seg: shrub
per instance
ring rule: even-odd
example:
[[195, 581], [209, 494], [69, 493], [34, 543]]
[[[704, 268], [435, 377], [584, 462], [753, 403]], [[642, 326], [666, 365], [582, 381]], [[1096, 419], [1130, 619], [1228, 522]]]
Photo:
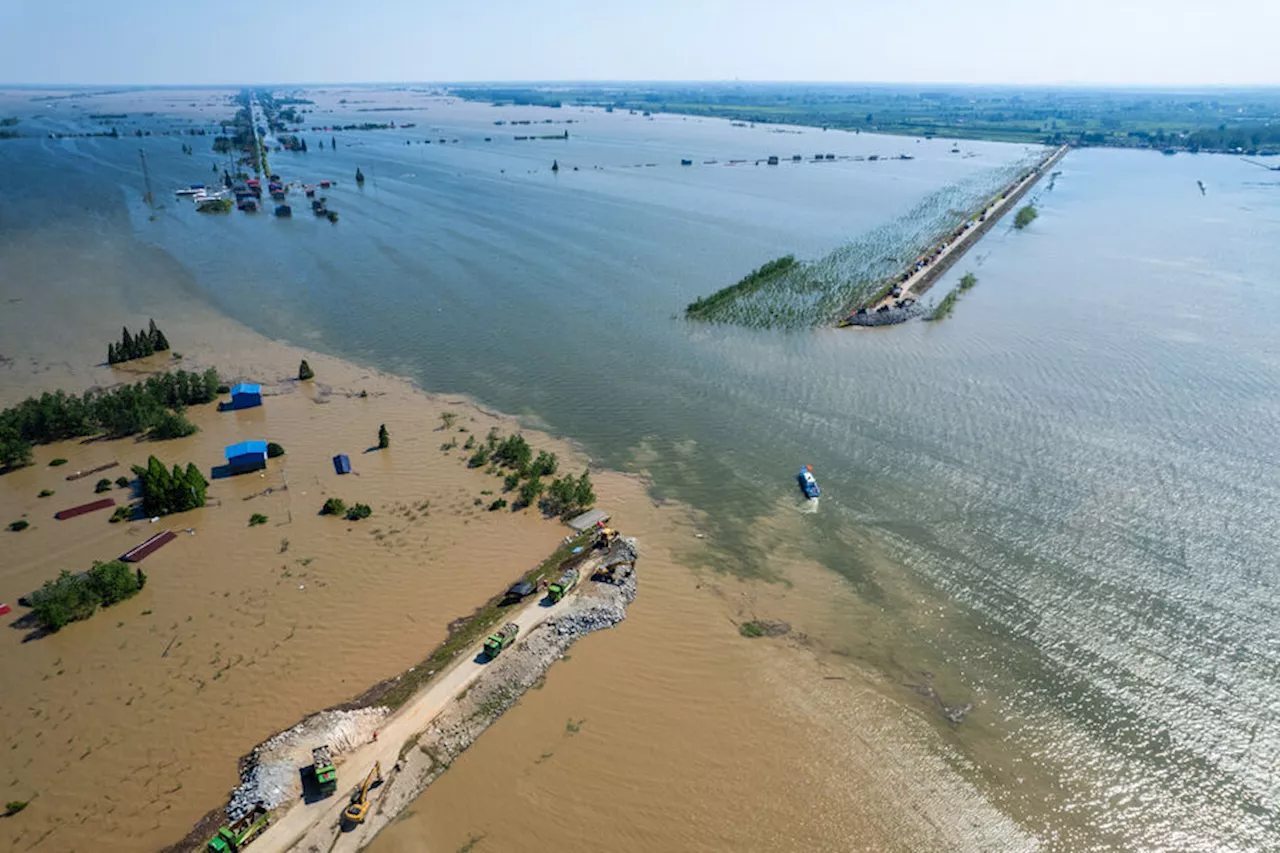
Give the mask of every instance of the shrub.
[[521, 478], [518, 473], [513, 472], [505, 476], [503, 483], [503, 490], [507, 492], [515, 490], [519, 485]]
[[20, 520], [9, 523], [8, 529], [13, 532], [19, 532], [28, 528], [30, 524], [25, 520]]
[[[476, 441], [474, 436], [469, 436], [463, 447], [464, 450], [470, 450], [475, 449]], [[472, 467], [478, 467], [477, 465]]]
[[298, 380], [303, 381], [314, 379], [314, 372], [305, 359], [301, 360], [298, 372]]
[[12, 816], [17, 814], [27, 807], [29, 801], [18, 801], [17, 800], [7, 802], [5, 806], [5, 816]]
[[100, 493], [110, 491], [113, 485], [111, 480], [106, 478], [101, 478], [95, 485], [95, 493]]
[[38, 493], [38, 497], [43, 498], [54, 495], [56, 490], [48, 489], [43, 489]]
[[368, 518], [371, 514], [371, 508], [367, 505], [361, 503], [357, 503], [347, 509], [345, 519], [353, 521]]
[[378, 438], [378, 447], [381, 449], [385, 449], [389, 447], [389, 434], [384, 423], [379, 427]]
[[489, 505], [488, 510], [491, 511], [496, 511], [506, 507], [509, 503], [503, 498], [498, 498]]
[[477, 468], [482, 467], [488, 463], [490, 459], [490, 452], [487, 447], [482, 446], [476, 450], [468, 461], [468, 467], [473, 468]]
[[198, 431], [197, 427], [189, 421], [179, 412], [163, 410], [155, 415], [151, 428], [148, 434], [153, 439], [164, 440], [185, 437], [193, 434]]
[[556, 473], [558, 465], [558, 461], [555, 454], [544, 451], [540, 451], [537, 457], [530, 467], [530, 473], [534, 476], [550, 476]]
[[115, 485], [120, 488], [126, 488], [129, 486], [130, 482], [129, 478], [122, 475], [115, 480]]
[[64, 458], [55, 458], [49, 462], [49, 466], [55, 467], [67, 464], [68, 460]]
[[228, 394], [230, 391], [230, 386], [226, 384], [219, 384], [216, 388], [216, 393], [220, 395], [224, 394]]
[[134, 509], [130, 506], [126, 505], [117, 507], [109, 519], [109, 523], [118, 523], [122, 521], [128, 521], [131, 517]]
[[457, 418], [457, 414], [453, 412], [443, 412], [440, 417], [442, 423], [442, 427], [447, 430], [452, 428]]
[[273, 442], [268, 442], [267, 447], [267, 454], [268, 458], [277, 458], [285, 454], [285, 450], [280, 444]]
[[340, 516], [345, 512], [346, 508], [344, 501], [342, 499], [334, 497], [326, 500], [321, 510], [321, 515], [329, 515]]
[[519, 502], [521, 506], [528, 506], [534, 504], [542, 494], [544, 487], [543, 483], [538, 477], [534, 476], [527, 480], [520, 486], [519, 493]]
[[493, 453], [494, 460], [505, 467], [511, 468], [523, 472], [527, 469], [532, 459], [532, 449], [521, 434], [515, 434], [499, 442]]
[[1028, 204], [1019, 210], [1016, 215], [1014, 225], [1016, 229], [1021, 230], [1033, 222], [1038, 217], [1038, 210], [1032, 205]]
[[268, 517], [259, 513], [255, 513], [250, 516], [249, 523], [250, 527], [266, 524], [268, 521]]

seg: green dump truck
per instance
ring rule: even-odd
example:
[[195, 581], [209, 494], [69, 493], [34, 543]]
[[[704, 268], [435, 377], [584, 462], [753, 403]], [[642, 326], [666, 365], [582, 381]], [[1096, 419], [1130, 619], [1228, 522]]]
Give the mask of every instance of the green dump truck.
[[267, 828], [270, 822], [270, 813], [261, 806], [257, 806], [248, 814], [228, 825], [222, 827], [214, 837], [207, 844], [207, 853], [238, 853], [251, 841]]
[[577, 568], [570, 568], [563, 573], [553, 582], [548, 586], [548, 597], [552, 603], [558, 602], [576, 586], [579, 578], [579, 574]]
[[336, 792], [337, 786], [337, 771], [334, 765], [329, 745], [325, 745], [312, 750], [314, 778], [317, 792], [321, 797], [326, 797]]
[[497, 631], [489, 635], [483, 644], [483, 653], [489, 659], [495, 658], [506, 648], [513, 644], [519, 631], [519, 625], [513, 622], [504, 625]]

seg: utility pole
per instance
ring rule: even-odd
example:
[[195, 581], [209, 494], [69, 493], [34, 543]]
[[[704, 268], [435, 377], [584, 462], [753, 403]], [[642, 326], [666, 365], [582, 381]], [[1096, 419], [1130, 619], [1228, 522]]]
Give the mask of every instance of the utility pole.
[[154, 203], [151, 183], [144, 149], [139, 149], [140, 156], [146, 191], [144, 199], [148, 206], [154, 209]]

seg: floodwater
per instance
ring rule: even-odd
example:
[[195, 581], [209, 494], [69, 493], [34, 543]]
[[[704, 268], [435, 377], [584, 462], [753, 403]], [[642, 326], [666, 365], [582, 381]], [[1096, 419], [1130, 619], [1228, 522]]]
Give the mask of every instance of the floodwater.
[[[772, 595], [723, 575], [699, 574], [741, 617], [786, 618], [808, 635], [808, 658], [767, 646], [753, 655], [741, 696], [708, 674], [715, 664], [678, 643], [691, 637], [735, 660], [734, 635], [669, 634], [681, 620], [715, 620], [715, 608], [643, 593], [632, 624], [588, 642], [469, 753], [374, 850], [451, 849], [472, 838], [582, 849], [618, 833], [610, 849], [836, 849], [856, 832], [930, 848], [1011, 848], [1022, 831], [1045, 849], [1258, 850], [1279, 845], [1280, 661], [1275, 560], [1280, 360], [1271, 321], [1280, 306], [1280, 176], [1233, 158], [1085, 150], [1068, 155], [1053, 186], [1034, 191], [1041, 217], [1023, 233], [1001, 224], [936, 287], [936, 297], [968, 270], [980, 281], [945, 322], [870, 331], [766, 332], [686, 324], [682, 307], [780, 253], [815, 259], [912, 208], [942, 186], [986, 177], [1029, 153], [1023, 147], [863, 136], [807, 130], [797, 135], [678, 117], [453, 104], [402, 93], [380, 96], [426, 110], [364, 114], [375, 93], [325, 93], [312, 122], [413, 120], [415, 129], [339, 134], [340, 148], [275, 155], [271, 165], [288, 180], [338, 179], [329, 197], [340, 224], [315, 221], [295, 196], [295, 218], [201, 217], [167, 195], [154, 215], [142, 205], [136, 147], [146, 148], [153, 184], [166, 189], [212, 178], [211, 155], [182, 156], [176, 139], [27, 141], [0, 143], [0, 224], [35, 237], [81, 229], [131, 244], [159, 278], [163, 266], [187, 303], [215, 309], [259, 332], [414, 378], [430, 390], [463, 393], [576, 442], [600, 465], [647, 474], [653, 495], [690, 507], [706, 540], [672, 550], [669, 560], [740, 576], [790, 580]], [[813, 772], [834, 784], [835, 755], [918, 754], [925, 743], [917, 787], [965, 780], [970, 819], [930, 816], [955, 834], [916, 835], [888, 788], [866, 790], [867, 813], [818, 825], [831, 808], [774, 814], [765, 795]], [[761, 720], [808, 719], [810, 736], [780, 735], [786, 776], [732, 784], [734, 751], [771, 738]], [[546, 816], [576, 790], [618, 806], [606, 815], [557, 823]], [[825, 490], [818, 513], [799, 513], [793, 474], [810, 462]], [[788, 154], [914, 155], [912, 160], [786, 163]], [[740, 833], [712, 807], [730, 802], [772, 833]], [[831, 692], [860, 672], [876, 673], [878, 688]], [[973, 704], [965, 723], [949, 726], [938, 710]], [[889, 709], [841, 725], [849, 707]], [[53, 196], [79, 212], [63, 223]], [[514, 140], [567, 131], [569, 140]], [[992, 803], [1020, 829], [999, 827]], [[721, 726], [697, 727], [699, 707]], [[571, 738], [563, 720], [588, 719]], [[554, 125], [493, 125], [520, 118]]]

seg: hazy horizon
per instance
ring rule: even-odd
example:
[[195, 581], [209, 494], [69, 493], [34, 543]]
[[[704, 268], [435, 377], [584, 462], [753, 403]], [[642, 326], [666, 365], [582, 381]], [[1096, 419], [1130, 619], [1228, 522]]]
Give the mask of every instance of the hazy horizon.
[[360, 9], [319, 0], [303, 8], [255, 4], [242, 0], [198, 8], [147, 0], [121, 0], [109, 7], [76, 0], [10, 0], [0, 12], [0, 78], [9, 86], [218, 86], [273, 81], [265, 85], [326, 85], [425, 80], [440, 82], [680, 82], [807, 83], [847, 81], [862, 84], [1182, 88], [1266, 87], [1280, 85], [1280, 67], [1266, 50], [1241, 49], [1243, 25], [1253, 45], [1274, 44], [1280, 36], [1280, 5], [1260, 0], [1223, 0], [1210, 6], [1194, 0], [1085, 0], [1053, 14], [1005, 0], [973, 0], [966, 4], [906, 0], [893, 6], [796, 0], [784, 8], [757, 0], [656, 0], [632, 7], [603, 8], [589, 0], [551, 0], [537, 7], [508, 0], [483, 5], [387, 0]]

